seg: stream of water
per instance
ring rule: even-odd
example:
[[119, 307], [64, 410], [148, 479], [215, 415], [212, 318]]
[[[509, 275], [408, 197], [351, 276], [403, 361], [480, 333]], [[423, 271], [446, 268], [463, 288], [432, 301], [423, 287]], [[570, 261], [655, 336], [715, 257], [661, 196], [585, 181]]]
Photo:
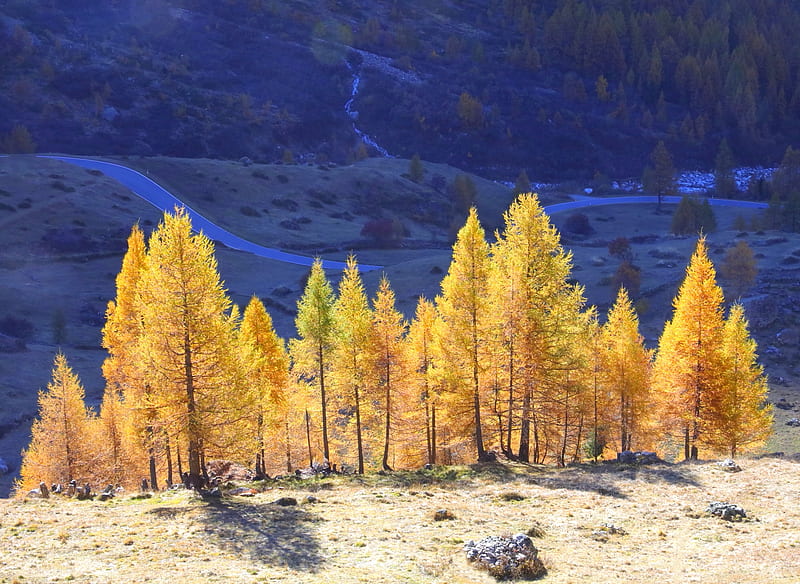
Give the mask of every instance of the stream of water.
[[347, 66], [353, 76], [350, 99], [347, 100], [344, 107], [345, 111], [352, 121], [353, 130], [357, 134], [364, 144], [375, 149], [381, 156], [390, 158], [393, 157], [386, 149], [381, 146], [369, 135], [358, 127], [357, 123], [359, 112], [353, 109], [354, 102], [358, 94], [361, 80], [360, 73], [348, 61]]

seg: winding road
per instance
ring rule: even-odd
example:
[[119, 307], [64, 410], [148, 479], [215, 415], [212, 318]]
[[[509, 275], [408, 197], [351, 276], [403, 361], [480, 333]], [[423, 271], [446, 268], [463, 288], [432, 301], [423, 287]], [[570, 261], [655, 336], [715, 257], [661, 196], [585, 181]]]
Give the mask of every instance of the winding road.
[[[290, 253], [256, 244], [233, 234], [217, 225], [187, 205], [151, 179], [139, 172], [120, 164], [81, 157], [50, 155], [37, 155], [37, 157], [58, 160], [84, 168], [100, 171], [127, 187], [138, 196], [162, 211], [171, 212], [176, 205], [185, 207], [191, 219], [194, 227], [211, 239], [221, 243], [230, 248], [251, 253], [260, 257], [302, 266], [311, 266], [315, 258]], [[578, 196], [573, 201], [545, 206], [544, 211], [551, 215], [555, 213], [589, 207], [622, 204], [653, 204], [657, 202], [657, 196], [638, 195], [600, 198]], [[708, 202], [713, 206], [763, 209], [768, 207], [767, 203], [712, 198]], [[344, 270], [346, 263], [338, 261], [323, 260], [323, 268], [333, 270]], [[380, 265], [359, 264], [359, 269], [364, 272], [382, 269]], [[676, 196], [662, 197], [662, 202], [668, 204], [677, 204], [682, 197]]]

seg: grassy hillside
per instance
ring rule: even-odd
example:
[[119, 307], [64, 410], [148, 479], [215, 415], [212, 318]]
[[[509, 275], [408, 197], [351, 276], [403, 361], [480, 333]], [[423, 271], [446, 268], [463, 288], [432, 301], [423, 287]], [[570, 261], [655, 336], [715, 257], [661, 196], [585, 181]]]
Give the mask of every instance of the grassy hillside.
[[[492, 535], [531, 533], [548, 571], [544, 582], [704, 583], [709, 584], [759, 582], [774, 584], [796, 582], [800, 565], [800, 514], [796, 503], [800, 494], [800, 464], [797, 459], [742, 459], [742, 473], [728, 473], [709, 463], [632, 467], [609, 464], [554, 469], [499, 464], [403, 473], [255, 484], [259, 493], [249, 498], [230, 496], [208, 502], [182, 489], [137, 500], [127, 495], [109, 502], [56, 500], [0, 500], [0, 582], [36, 583], [72, 581], [82, 583], [140, 582], [337, 583], [490, 584], [494, 579], [470, 566], [464, 558], [463, 543]], [[711, 501], [731, 502], [744, 508], [748, 519], [734, 524], [704, 513]], [[298, 506], [279, 506], [273, 502], [282, 497], [295, 497]], [[443, 509], [452, 513], [452, 520], [434, 521], [435, 511]]]
[[[159, 221], [160, 213], [108, 177], [60, 162], [24, 157], [0, 159], [0, 318], [14, 317], [33, 327], [26, 339], [26, 351], [0, 353], [0, 396], [6, 405], [0, 412], [0, 455], [16, 470], [36, 407], [36, 392], [48, 384], [54, 352], [63, 350], [86, 387], [89, 404], [97, 405], [102, 392], [100, 334], [106, 303], [115, 296], [114, 282], [131, 225], [138, 221], [147, 232]], [[340, 260], [353, 249], [361, 262], [385, 266], [401, 309], [410, 318], [420, 294], [433, 299], [450, 260], [451, 209], [448, 188], [458, 171], [452, 168], [425, 162], [425, 178], [419, 185], [405, 177], [409, 161], [369, 159], [351, 166], [245, 165], [232, 162], [152, 158], [122, 161], [151, 175], [198, 210], [237, 233], [260, 243]], [[646, 205], [593, 208], [585, 212], [595, 233], [582, 238], [565, 232], [564, 241], [574, 253], [574, 278], [586, 286], [587, 301], [604, 311], [613, 299], [610, 279], [619, 262], [608, 255], [607, 242], [622, 234], [635, 239], [633, 250], [642, 275], [642, 332], [654, 347], [694, 244], [694, 240], [667, 235], [670, 217]], [[739, 238], [746, 238], [759, 256], [759, 285], [750, 291], [745, 303], [763, 360], [772, 379], [772, 401], [783, 399], [787, 409], [776, 409], [776, 437], [769, 449], [800, 453], [800, 430], [784, 425], [786, 419], [798, 416], [797, 339], [777, 332], [797, 330], [798, 269], [792, 260], [800, 249], [798, 237], [774, 232], [744, 234], [731, 229], [736, 212], [718, 210], [719, 231], [709, 236], [712, 259], [720, 261], [726, 248]], [[287, 339], [294, 335], [294, 311], [307, 269], [262, 259], [220, 247], [217, 251], [220, 272], [234, 301], [243, 306], [253, 293], [262, 298], [273, 316], [278, 332]], [[498, 226], [511, 195], [507, 188], [476, 178], [480, 216], [490, 231]], [[381, 247], [360, 235], [363, 225], [378, 216], [397, 218], [407, 233], [398, 247]], [[373, 294], [381, 274], [375, 271], [364, 275], [368, 293]], [[0, 494], [8, 493], [12, 475], [0, 476]], [[565, 200], [561, 193], [544, 193], [545, 204]], [[561, 214], [552, 219], [561, 229], [568, 215]]]

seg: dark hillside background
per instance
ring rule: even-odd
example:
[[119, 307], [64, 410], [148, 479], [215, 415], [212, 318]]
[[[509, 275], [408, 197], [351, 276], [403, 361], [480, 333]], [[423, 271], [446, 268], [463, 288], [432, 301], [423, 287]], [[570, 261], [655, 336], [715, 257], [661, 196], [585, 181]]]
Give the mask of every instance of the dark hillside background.
[[547, 0], [427, 1], [289, 0], [157, 0], [89, 2], [44, 0], [8, 0], [0, 4], [0, 132], [5, 152], [54, 151], [78, 154], [127, 154], [225, 158], [249, 157], [262, 162], [305, 160], [348, 162], [377, 152], [362, 145], [344, 108], [356, 73], [361, 81], [354, 107], [358, 126], [392, 154], [446, 163], [492, 178], [512, 179], [524, 168], [534, 180], [639, 176], [656, 141], [664, 140], [680, 168], [711, 167], [722, 137], [727, 138], [738, 164], [776, 165], [800, 132], [800, 4], [786, 0], [607, 1]]

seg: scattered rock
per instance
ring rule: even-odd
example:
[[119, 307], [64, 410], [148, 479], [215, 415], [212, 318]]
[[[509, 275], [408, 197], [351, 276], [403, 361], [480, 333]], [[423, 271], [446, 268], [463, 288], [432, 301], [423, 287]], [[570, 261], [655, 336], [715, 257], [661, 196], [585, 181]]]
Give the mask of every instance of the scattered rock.
[[296, 499], [292, 497], [281, 497], [272, 503], [281, 506], [296, 506], [298, 503]]
[[45, 483], [41, 482], [38, 489], [33, 489], [29, 491], [26, 495], [27, 498], [49, 499], [49, 491]]
[[743, 469], [733, 460], [729, 458], [723, 460], [716, 463], [719, 468], [727, 472], [739, 472]]
[[251, 166], [253, 162], [248, 156], [244, 156], [239, 159], [239, 163], [246, 167]]
[[471, 541], [467, 542], [464, 547], [468, 561], [474, 564], [477, 568], [485, 570], [499, 580], [525, 578], [531, 579], [543, 576], [546, 570], [542, 562], [538, 557], [538, 552], [528, 535], [518, 534], [512, 537], [490, 536], [477, 542]]
[[303, 501], [307, 504], [314, 504], [319, 502], [319, 500], [316, 496], [312, 495], [307, 495]]
[[440, 509], [434, 512], [434, 521], [452, 520], [456, 519], [455, 515], [447, 509]]
[[743, 508], [738, 505], [722, 502], [711, 502], [706, 511], [712, 515], [720, 517], [725, 520], [730, 521], [740, 521], [747, 517], [747, 516]]
[[621, 528], [616, 526], [612, 523], [605, 523], [592, 531], [592, 537], [599, 541], [608, 541], [608, 537], [614, 535], [625, 536], [628, 532]]
[[603, 266], [606, 264], [606, 260], [604, 257], [600, 256], [593, 256], [590, 261], [591, 265], [597, 267]]
[[790, 418], [786, 423], [786, 425], [793, 427], [800, 427], [800, 419], [796, 418]]
[[663, 462], [657, 455], [655, 452], [643, 451], [624, 451], [617, 454], [617, 462], [624, 464], [646, 465], [651, 464], [655, 464]]
[[256, 490], [248, 487], [238, 487], [229, 491], [228, 494], [235, 496], [251, 497], [256, 495], [259, 493]]

